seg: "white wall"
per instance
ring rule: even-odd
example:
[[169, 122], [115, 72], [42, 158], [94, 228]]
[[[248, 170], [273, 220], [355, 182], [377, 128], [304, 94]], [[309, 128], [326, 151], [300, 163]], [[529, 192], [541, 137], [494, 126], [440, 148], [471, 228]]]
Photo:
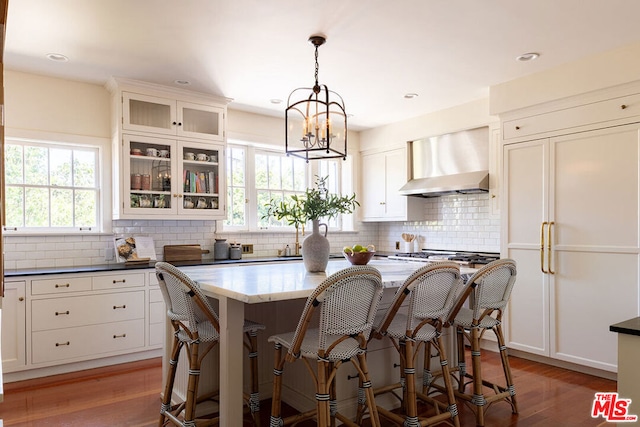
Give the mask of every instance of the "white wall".
[[[100, 235], [58, 235], [36, 236], [5, 235], [5, 269], [105, 264], [106, 255], [112, 251], [112, 240], [114, 235], [129, 234], [146, 234], [154, 237], [157, 255], [161, 256], [164, 244], [198, 243], [211, 251], [209, 258], [213, 256], [213, 245], [215, 238], [225, 238], [244, 243], [253, 243], [255, 252], [252, 256], [267, 256], [274, 255], [287, 244], [293, 245], [295, 240], [294, 233], [216, 233], [216, 221], [205, 221], [124, 220], [112, 221], [108, 224], [113, 231]], [[61, 141], [79, 142], [88, 137], [92, 142], [99, 141], [104, 145], [106, 160], [110, 163], [111, 127], [110, 92], [103, 86], [9, 70], [5, 72], [6, 132], [8, 136], [35, 138], [55, 138]], [[282, 118], [265, 116], [228, 109], [228, 137], [282, 147], [284, 123]], [[343, 246], [358, 243], [377, 243], [377, 227], [373, 225], [363, 225], [358, 232], [334, 234], [330, 240], [334, 252], [340, 251]], [[357, 155], [359, 134], [355, 132], [349, 132], [349, 152]], [[110, 164], [105, 164], [103, 169], [107, 178], [102, 190], [110, 192]], [[108, 216], [111, 210], [108, 206], [106, 210]]]

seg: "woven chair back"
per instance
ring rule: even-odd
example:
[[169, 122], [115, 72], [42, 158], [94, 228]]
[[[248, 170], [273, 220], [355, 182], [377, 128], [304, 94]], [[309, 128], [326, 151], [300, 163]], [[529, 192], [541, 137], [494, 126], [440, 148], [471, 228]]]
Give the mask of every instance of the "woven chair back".
[[511, 259], [501, 259], [492, 262], [481, 268], [469, 281], [476, 284], [473, 301], [473, 318], [478, 320], [484, 311], [491, 310], [498, 310], [502, 311], [506, 306], [509, 300], [516, 278], [517, 271], [515, 261]]
[[[342, 339], [346, 336], [355, 336], [361, 334], [367, 340], [371, 332], [376, 312], [382, 295], [383, 287], [380, 272], [372, 266], [352, 266], [335, 273], [330, 276], [321, 283], [308, 298], [294, 335], [294, 343], [302, 341], [313, 311], [319, 308], [318, 345], [318, 350], [327, 350], [337, 339]], [[296, 352], [295, 343], [289, 351]]]
[[208, 320], [217, 328], [218, 322], [218, 315], [210, 304], [208, 299], [203, 293], [198, 284], [174, 266], [165, 262], [159, 262], [155, 264], [156, 274], [167, 309], [167, 314], [170, 319], [175, 321], [179, 321], [185, 329], [187, 329], [191, 336], [197, 332], [197, 325]]

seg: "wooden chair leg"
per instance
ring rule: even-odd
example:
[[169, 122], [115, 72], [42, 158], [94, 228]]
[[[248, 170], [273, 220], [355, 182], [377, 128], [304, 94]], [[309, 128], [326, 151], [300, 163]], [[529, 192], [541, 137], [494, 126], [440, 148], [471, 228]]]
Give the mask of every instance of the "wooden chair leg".
[[[368, 366], [365, 353], [358, 355], [358, 360], [362, 373], [361, 383], [364, 396], [369, 413], [369, 418], [371, 427], [377, 427], [381, 426], [378, 412], [375, 400], [374, 390], [372, 386], [368, 371]], [[361, 424], [361, 420], [359, 420], [357, 424]]]
[[452, 379], [450, 374], [446, 352], [441, 336], [437, 337], [437, 344], [440, 357], [440, 362], [442, 370], [442, 375], [447, 396], [448, 408], [450, 413], [455, 427], [460, 427], [460, 422], [458, 414], [457, 403], [456, 403]]
[[404, 344], [405, 353], [404, 357], [405, 361], [405, 367], [404, 372], [406, 395], [405, 403], [406, 409], [406, 417], [405, 426], [418, 426], [417, 399], [415, 378], [414, 353], [414, 341], [405, 341]]
[[281, 344], [277, 343], [275, 345], [274, 370], [272, 400], [270, 422], [270, 426], [279, 426], [282, 420], [281, 415], [281, 399], [282, 377], [283, 369], [285, 360], [282, 356], [282, 348]]
[[162, 400], [160, 414], [159, 427], [163, 426], [165, 422], [165, 414], [171, 410], [171, 404], [172, 394], [179, 357], [182, 348], [182, 344], [175, 335], [172, 346], [172, 350], [169, 362], [169, 365], [164, 393]]
[[494, 329], [498, 341], [498, 345], [501, 357], [502, 365], [506, 383], [506, 389], [510, 394], [510, 398], [507, 399], [512, 407], [512, 412], [517, 415], [518, 411], [515, 388], [512, 377], [506, 344], [505, 343], [503, 334], [502, 329], [499, 323]]
[[259, 384], [258, 367], [257, 332], [256, 330], [246, 333], [249, 341], [249, 359], [251, 383], [251, 387], [249, 399], [249, 408], [255, 426], [260, 427], [260, 411]]
[[430, 342], [426, 342], [424, 348], [423, 371], [423, 378], [422, 393], [426, 395], [428, 394], [431, 384], [434, 379], [431, 368], [431, 350], [432, 346]]
[[186, 396], [186, 402], [184, 420], [184, 425], [190, 425], [195, 419], [195, 414], [198, 397], [198, 388], [200, 373], [200, 363], [198, 351], [199, 349], [199, 344], [196, 342], [186, 345], [189, 347], [189, 371], [188, 384]]
[[484, 412], [486, 404], [486, 400], [483, 391], [483, 387], [481, 367], [480, 333], [479, 328], [475, 327], [470, 329], [472, 363], [473, 379], [473, 396], [471, 402], [476, 408], [476, 424], [479, 426], [484, 426]]
[[328, 378], [328, 365], [330, 364], [319, 355], [317, 363], [318, 368], [317, 371], [317, 387], [316, 391], [317, 421], [318, 427], [329, 427], [330, 423], [330, 416], [329, 403], [330, 395], [327, 382]]
[[465, 378], [467, 374], [466, 368], [465, 339], [464, 334], [464, 330], [460, 327], [456, 329], [456, 336], [457, 344], [456, 342], [458, 357], [458, 393], [464, 393], [465, 388]]

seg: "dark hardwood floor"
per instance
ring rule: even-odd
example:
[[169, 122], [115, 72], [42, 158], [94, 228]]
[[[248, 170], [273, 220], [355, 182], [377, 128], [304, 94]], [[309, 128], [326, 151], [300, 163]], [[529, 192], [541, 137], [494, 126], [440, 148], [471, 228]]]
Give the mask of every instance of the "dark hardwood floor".
[[[0, 416], [5, 426], [54, 426], [77, 427], [110, 426], [144, 427], [157, 425], [161, 387], [161, 359], [144, 361], [76, 373], [6, 384], [4, 402], [0, 404]], [[589, 415], [595, 392], [616, 390], [616, 382], [559, 368], [533, 362], [521, 358], [511, 357], [511, 361], [520, 413], [513, 415], [508, 404], [501, 402], [493, 405], [487, 413], [486, 427], [527, 426], [580, 427], [609, 425], [602, 418], [594, 419]], [[483, 369], [487, 378], [501, 374], [499, 358], [491, 352], [484, 352]], [[460, 403], [461, 422], [463, 426], [475, 426], [472, 411]], [[268, 426], [269, 401], [262, 403], [263, 413], [263, 426]], [[309, 422], [299, 426], [311, 426], [316, 424]]]

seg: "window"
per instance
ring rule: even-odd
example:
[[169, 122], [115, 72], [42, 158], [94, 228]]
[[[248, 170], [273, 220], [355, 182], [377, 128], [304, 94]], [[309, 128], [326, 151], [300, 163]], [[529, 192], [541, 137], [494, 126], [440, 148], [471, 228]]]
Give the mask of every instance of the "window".
[[100, 210], [99, 180], [99, 147], [69, 145], [7, 138], [5, 145], [5, 227], [19, 231], [45, 231], [97, 230]]
[[[307, 187], [314, 185], [316, 176], [328, 176], [328, 190], [333, 193], [340, 193], [341, 181], [341, 160], [333, 159], [314, 161], [307, 164], [304, 160], [278, 152], [251, 146], [230, 143], [227, 148], [227, 183], [228, 187], [227, 218], [224, 223], [225, 230], [239, 230], [254, 231], [260, 229], [268, 229], [290, 228], [285, 221], [279, 221], [274, 218], [262, 219], [266, 212], [266, 205], [271, 199], [282, 200], [296, 194], [303, 194]], [[340, 218], [334, 218], [328, 223], [331, 228], [339, 228], [341, 224]]]

